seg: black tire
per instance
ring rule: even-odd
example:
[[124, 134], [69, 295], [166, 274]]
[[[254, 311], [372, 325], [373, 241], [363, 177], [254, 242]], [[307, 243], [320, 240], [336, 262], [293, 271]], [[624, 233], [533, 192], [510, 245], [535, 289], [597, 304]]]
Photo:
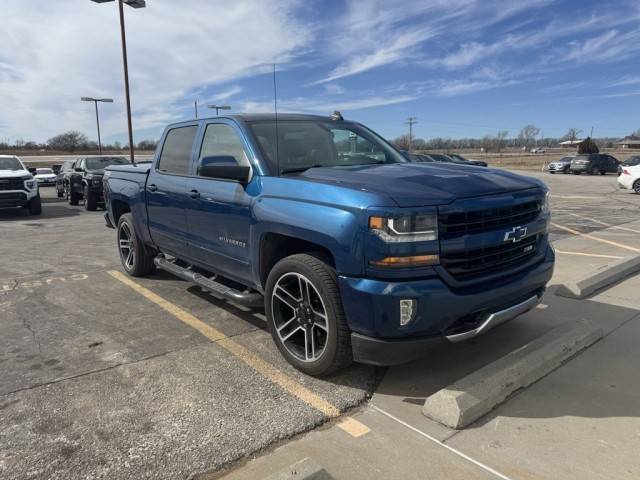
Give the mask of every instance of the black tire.
[[640, 194], [640, 180], [636, 180], [633, 185], [633, 189], [636, 194]]
[[[116, 237], [119, 255], [124, 269], [127, 274], [136, 277], [147, 275], [155, 271], [154, 256], [148, 254], [142, 241], [138, 238], [136, 234], [132, 217], [130, 213], [125, 213], [120, 216], [117, 227], [117, 237]], [[128, 254], [123, 253], [122, 241], [126, 234], [128, 237], [132, 251], [130, 259]]]
[[575, 175], [579, 175], [582, 173], [578, 171], [576, 171], [571, 172]]
[[[275, 343], [286, 360], [299, 370], [311, 376], [325, 376], [348, 366], [353, 360], [350, 338], [350, 332], [346, 322], [335, 270], [321, 259], [321, 255], [312, 254], [298, 254], [287, 257], [277, 263], [270, 272], [266, 283], [265, 300], [265, 308], [268, 326]], [[277, 312], [274, 308], [273, 300], [275, 287], [281, 279], [290, 274], [303, 275], [319, 296], [325, 311], [327, 331], [324, 337], [325, 343], [323, 350], [317, 359], [304, 361], [291, 353], [280, 337], [276, 329], [276, 318]], [[304, 299], [302, 292], [300, 297]]]
[[553, 171], [549, 171], [550, 174], [554, 174], [557, 172]]
[[80, 199], [80, 195], [76, 192], [71, 184], [69, 184], [68, 191], [68, 198], [69, 204], [74, 206], [78, 204]]
[[97, 201], [96, 194], [91, 192], [87, 184], [84, 188], [85, 210], [90, 211], [96, 211], [97, 209]]
[[565, 174], [565, 175], [570, 173], [570, 169], [571, 168], [567, 167], [563, 170], [563, 174]]
[[39, 194], [29, 202], [28, 207], [28, 208], [30, 215], [39, 215], [42, 213], [42, 209], [41, 198]]
[[604, 175], [602, 176], [606, 175], [607, 172], [603, 170], [600, 170], [600, 175]]
[[62, 191], [57, 190], [57, 197], [60, 198], [64, 198], [65, 194], [64, 190]]

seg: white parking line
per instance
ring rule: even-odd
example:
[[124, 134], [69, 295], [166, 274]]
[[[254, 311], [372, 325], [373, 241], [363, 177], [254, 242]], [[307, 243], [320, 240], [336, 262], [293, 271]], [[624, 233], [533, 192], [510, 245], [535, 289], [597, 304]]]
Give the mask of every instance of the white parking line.
[[511, 478], [501, 473], [477, 460], [446, 444], [426, 433], [401, 420], [390, 413], [372, 404], [371, 405], [374, 409], [385, 416], [409, 429], [436, 444], [448, 450], [458, 456], [470, 462], [484, 470], [498, 477], [503, 480], [512, 480]]

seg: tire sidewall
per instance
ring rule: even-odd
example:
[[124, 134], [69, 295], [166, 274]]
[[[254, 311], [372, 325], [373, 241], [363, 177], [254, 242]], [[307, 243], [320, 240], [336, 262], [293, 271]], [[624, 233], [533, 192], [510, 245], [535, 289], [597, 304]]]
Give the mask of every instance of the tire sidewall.
[[[139, 273], [137, 272], [139, 260], [139, 256], [141, 253], [139, 242], [134, 228], [132, 219], [130, 214], [123, 214], [119, 219], [116, 232], [116, 239], [119, 257], [123, 268], [130, 275], [135, 276]], [[130, 240], [134, 247], [134, 261], [131, 269], [127, 268], [120, 249], [120, 232], [123, 224], [127, 223], [130, 233]]]
[[[292, 364], [297, 368], [311, 375], [321, 374], [333, 364], [338, 348], [338, 331], [337, 318], [342, 315], [342, 304], [335, 301], [334, 297], [328, 292], [327, 287], [314, 270], [294, 256], [283, 259], [277, 263], [269, 274], [265, 291], [265, 311], [270, 332], [281, 354]], [[281, 341], [277, 333], [272, 315], [272, 296], [273, 290], [278, 280], [287, 273], [298, 273], [305, 276], [314, 286], [322, 298], [327, 315], [328, 332], [326, 349], [318, 360], [311, 362], [303, 362], [288, 351]], [[323, 263], [331, 275], [331, 268]], [[335, 272], [330, 278], [335, 282]]]

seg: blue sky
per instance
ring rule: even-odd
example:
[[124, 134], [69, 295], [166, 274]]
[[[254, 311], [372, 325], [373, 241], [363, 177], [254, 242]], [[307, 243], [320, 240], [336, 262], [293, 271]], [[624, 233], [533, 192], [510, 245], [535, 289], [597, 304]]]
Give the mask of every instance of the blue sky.
[[[230, 104], [235, 112], [273, 111], [271, 64], [277, 63], [279, 110], [325, 114], [339, 108], [345, 117], [360, 121], [391, 138], [406, 132], [405, 118], [418, 117], [415, 134], [422, 138], [480, 136], [507, 129], [515, 137], [522, 126], [531, 122], [541, 128], [544, 137], [561, 136], [572, 126], [587, 132], [594, 126], [596, 136], [622, 136], [640, 128], [640, 3], [636, 0], [580, 1], [529, 0], [525, 1], [449, 0], [422, 1], [386, 0], [237, 0], [233, 2], [212, 0], [147, 0], [147, 9], [126, 8], [135, 139], [157, 138], [166, 123], [192, 118], [195, 98], [202, 104], [217, 102]], [[3, 28], [0, 32], [0, 138], [44, 140], [64, 130], [77, 129], [96, 137], [92, 105], [78, 101], [80, 96], [114, 97], [115, 103], [101, 108], [103, 139], [124, 141], [126, 128], [116, 3], [96, 4], [87, 0], [47, 1], [3, 0]]]

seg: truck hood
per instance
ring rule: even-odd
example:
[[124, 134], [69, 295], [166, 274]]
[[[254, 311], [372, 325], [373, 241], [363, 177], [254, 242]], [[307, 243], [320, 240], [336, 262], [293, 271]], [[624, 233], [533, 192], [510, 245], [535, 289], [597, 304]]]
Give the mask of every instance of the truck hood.
[[32, 178], [32, 176], [29, 171], [25, 170], [0, 170], [0, 178], [17, 178], [21, 177], [28, 178]]
[[327, 167], [311, 168], [299, 176], [310, 181], [329, 183], [388, 196], [401, 207], [428, 206], [448, 204], [457, 199], [505, 193], [544, 186], [540, 181], [501, 170], [481, 167], [441, 163], [401, 163], [397, 164], [373, 165], [346, 167]]

